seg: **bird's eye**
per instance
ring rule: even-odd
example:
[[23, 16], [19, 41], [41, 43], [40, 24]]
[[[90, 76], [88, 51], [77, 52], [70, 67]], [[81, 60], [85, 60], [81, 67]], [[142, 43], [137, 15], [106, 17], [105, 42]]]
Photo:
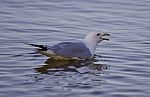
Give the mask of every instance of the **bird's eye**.
[[98, 36], [100, 36], [99, 32], [97, 35]]

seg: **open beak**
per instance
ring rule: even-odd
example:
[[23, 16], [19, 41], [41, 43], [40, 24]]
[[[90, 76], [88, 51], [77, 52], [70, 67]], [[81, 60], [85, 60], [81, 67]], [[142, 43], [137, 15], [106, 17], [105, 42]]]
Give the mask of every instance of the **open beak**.
[[[106, 33], [104, 33], [100, 36], [110, 36], [110, 34]], [[107, 38], [101, 37], [102, 40], [106, 40], [109, 41], [109, 39]]]

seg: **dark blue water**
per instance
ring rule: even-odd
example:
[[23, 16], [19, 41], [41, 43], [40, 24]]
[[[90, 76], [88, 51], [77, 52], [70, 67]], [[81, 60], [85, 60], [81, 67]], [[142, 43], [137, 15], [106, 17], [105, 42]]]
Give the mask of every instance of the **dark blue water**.
[[[150, 41], [150, 0], [0, 0], [0, 97], [72, 97], [101, 97], [99, 96], [108, 97], [149, 97], [150, 91]], [[108, 42], [101, 42], [97, 48], [95, 60], [78, 62], [74, 61], [73, 62], [48, 60], [48, 58], [37, 53], [35, 51], [33, 47], [25, 45], [24, 42], [52, 45], [62, 41], [77, 41], [82, 39], [87, 33], [92, 31], [94, 32], [101, 31], [111, 33], [111, 40]]]

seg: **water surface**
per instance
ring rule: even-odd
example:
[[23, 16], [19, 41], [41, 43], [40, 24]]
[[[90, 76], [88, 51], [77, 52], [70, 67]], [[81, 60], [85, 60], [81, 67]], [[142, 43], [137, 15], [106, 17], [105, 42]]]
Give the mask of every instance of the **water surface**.
[[[92, 97], [97, 97], [101, 96], [108, 97], [149, 97], [150, 91], [150, 76], [149, 78], [150, 70], [150, 31], [150, 0], [74, 0], [65, 1], [67, 0], [1, 0], [0, 3], [0, 96], [3, 97], [61, 97], [85, 97], [85, 96]], [[46, 57], [36, 53], [33, 47], [25, 45], [24, 43], [36, 43], [50, 45], [63, 41], [80, 41], [87, 33], [93, 31], [101, 31], [111, 33], [111, 40], [108, 42], [101, 42], [97, 48], [95, 60], [78, 62], [69, 62], [63, 61], [57, 62], [50, 60]]]

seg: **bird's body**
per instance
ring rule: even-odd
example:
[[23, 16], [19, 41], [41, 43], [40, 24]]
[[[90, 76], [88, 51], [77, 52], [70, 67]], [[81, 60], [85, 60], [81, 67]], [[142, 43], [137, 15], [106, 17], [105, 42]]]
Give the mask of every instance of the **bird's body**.
[[57, 55], [63, 56], [69, 58], [75, 58], [84, 59], [87, 58], [85, 59], [92, 57], [92, 55], [90, 51], [86, 46], [84, 43], [80, 42], [76, 43], [72, 42], [62, 42], [60, 43], [55, 45], [49, 48], [50, 52], [51, 51]]
[[55, 45], [51, 46], [47, 46], [47, 50], [38, 50], [40, 53], [45, 55], [49, 57], [51, 57], [55, 59], [85, 59], [92, 58], [92, 55], [90, 51], [86, 46], [84, 43], [80, 42], [62, 42], [60, 43], [59, 43]]
[[96, 47], [99, 42], [103, 40], [108, 40], [107, 38], [103, 38], [100, 36], [105, 36], [110, 34], [91, 33], [90, 33], [82, 40], [84, 41], [76, 42], [63, 42], [56, 44], [52, 46], [46, 46], [42, 45], [30, 44], [29, 45], [35, 46], [41, 48], [37, 50], [39, 51], [38, 52], [51, 58], [56, 59], [70, 60], [71, 59], [89, 59], [93, 57]]

